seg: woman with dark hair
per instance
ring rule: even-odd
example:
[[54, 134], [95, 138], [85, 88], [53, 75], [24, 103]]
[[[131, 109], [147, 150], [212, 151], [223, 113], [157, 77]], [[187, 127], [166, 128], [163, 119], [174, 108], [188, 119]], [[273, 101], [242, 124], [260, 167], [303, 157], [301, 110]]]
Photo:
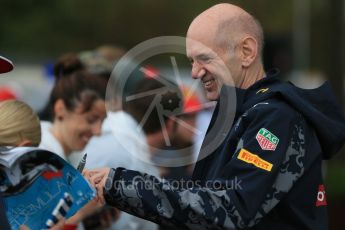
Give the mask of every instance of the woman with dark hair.
[[55, 82], [50, 97], [48, 107], [52, 118], [52, 122], [45, 121], [41, 122], [42, 132], [42, 140], [40, 147], [56, 153], [66, 160], [68, 155], [74, 151], [82, 150], [86, 145], [92, 136], [101, 134], [101, 126], [106, 114], [105, 105], [104, 101], [106, 84], [99, 78], [94, 76], [86, 71], [83, 65], [75, 54], [65, 54], [57, 62], [54, 67]]

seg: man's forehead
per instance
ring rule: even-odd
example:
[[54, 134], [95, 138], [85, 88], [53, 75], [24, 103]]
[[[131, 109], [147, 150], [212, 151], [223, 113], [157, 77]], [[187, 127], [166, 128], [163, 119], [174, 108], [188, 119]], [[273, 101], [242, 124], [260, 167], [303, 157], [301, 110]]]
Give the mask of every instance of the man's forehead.
[[194, 56], [199, 54], [211, 52], [211, 48], [209, 47], [205, 44], [201, 42], [194, 39], [188, 38], [186, 40], [186, 47], [187, 55], [190, 56]]
[[213, 19], [208, 20], [204, 19], [209, 17], [203, 17], [201, 18], [196, 18], [191, 24], [187, 32], [187, 39], [192, 39], [196, 41], [200, 42], [208, 46], [211, 46], [216, 36], [216, 32], [217, 32], [219, 24], [214, 20]]
[[218, 44], [213, 37], [209, 39], [203, 39], [198, 40], [187, 37], [186, 42], [186, 53], [188, 57], [194, 57], [199, 55], [203, 55], [212, 56], [218, 55], [217, 52], [219, 52], [220, 47], [218, 47]]

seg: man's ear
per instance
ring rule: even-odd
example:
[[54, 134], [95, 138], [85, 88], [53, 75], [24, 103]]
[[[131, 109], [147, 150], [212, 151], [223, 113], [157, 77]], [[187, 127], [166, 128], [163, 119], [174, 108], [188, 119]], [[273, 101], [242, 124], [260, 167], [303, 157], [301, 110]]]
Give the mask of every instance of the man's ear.
[[26, 139], [22, 141], [16, 146], [21, 147], [28, 147], [32, 146], [32, 142], [30, 140], [26, 140]]
[[66, 107], [63, 100], [62, 99], [58, 99], [55, 103], [54, 105], [54, 109], [55, 119], [60, 120], [60, 121], [63, 120], [67, 111]]
[[241, 59], [242, 67], [244, 67], [246, 68], [250, 66], [256, 58], [258, 53], [258, 44], [255, 38], [251, 37], [252, 36], [248, 36], [244, 38], [241, 43]]

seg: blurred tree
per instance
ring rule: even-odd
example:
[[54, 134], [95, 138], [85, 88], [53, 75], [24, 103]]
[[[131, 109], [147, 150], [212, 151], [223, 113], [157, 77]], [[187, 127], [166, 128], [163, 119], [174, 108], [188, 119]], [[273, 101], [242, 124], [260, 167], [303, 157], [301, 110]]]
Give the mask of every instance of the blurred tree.
[[344, 33], [345, 25], [344, 15], [345, 7], [343, 0], [332, 0], [328, 1], [324, 0], [313, 1], [311, 32], [311, 47], [310, 51], [311, 65], [312, 69], [318, 69], [322, 71], [330, 81], [340, 102], [344, 107], [344, 84], [343, 84], [345, 75], [344, 62], [345, 47], [344, 44], [345, 37]]
[[[112, 44], [118, 44], [129, 49], [140, 42], [157, 36], [172, 35], [184, 36], [192, 19], [203, 10], [219, 2], [214, 0], [187, 0], [164, 1], [150, 0], [113, 1], [101, 0], [96, 1], [88, 0], [65, 0], [55, 1], [33, 0], [20, 1], [16, 0], [2, 0], [0, 11], [1, 16], [0, 31], [0, 45], [2, 54], [13, 58], [17, 61], [35, 62], [58, 56], [62, 53], [90, 49], [105, 43]], [[310, 59], [308, 67], [315, 68], [325, 73], [330, 78], [339, 98], [344, 91], [343, 86], [339, 83], [344, 75], [343, 63], [344, 59], [344, 41], [342, 16], [344, 9], [344, 0], [312, 0], [311, 5]], [[291, 1], [261, 0], [234, 0], [229, 2], [240, 5], [257, 17], [264, 27], [269, 49], [268, 60], [272, 66], [276, 65], [275, 61], [280, 60], [284, 62], [278, 66], [287, 71], [291, 68], [284, 60], [291, 56], [288, 52], [292, 37], [294, 8]], [[277, 57], [274, 57], [276, 48], [274, 44], [283, 47]]]
[[[67, 51], [76, 51], [93, 48], [104, 43], [116, 43], [129, 48], [149, 38], [165, 35], [179, 35], [184, 36], [189, 24], [194, 17], [203, 10], [218, 2], [213, 0], [193, 0], [185, 1], [181, 0], [171, 1], [165, 0], [161, 1], [153, 0], [110, 1], [104, 0], [93, 1], [89, 0], [78, 0], [70, 1], [66, 0], [54, 1], [32, 0], [23, 1], [9, 0], [2, 0], [0, 11], [2, 20], [0, 26], [0, 46], [3, 52], [10, 54], [25, 60], [29, 58], [40, 59], [55, 56]], [[258, 1], [243, 0], [241, 1], [230, 1], [245, 7], [262, 21], [268, 34], [289, 32], [291, 12], [288, 1], [278, 3], [274, 0]]]

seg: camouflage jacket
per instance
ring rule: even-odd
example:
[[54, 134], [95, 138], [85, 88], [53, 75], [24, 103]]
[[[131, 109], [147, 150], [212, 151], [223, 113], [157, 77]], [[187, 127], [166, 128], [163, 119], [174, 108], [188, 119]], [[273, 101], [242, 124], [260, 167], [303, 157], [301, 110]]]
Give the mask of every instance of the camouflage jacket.
[[[336, 152], [344, 142], [344, 120], [333, 98], [317, 103], [319, 108], [310, 101], [305, 105], [303, 100], [316, 98], [321, 99], [317, 95], [324, 93], [330, 94], [329, 86], [322, 87], [309, 96], [302, 95], [295, 86], [282, 82], [274, 76], [269, 76], [258, 82], [245, 91], [237, 89], [237, 105], [235, 121], [218, 147], [209, 155], [198, 161], [194, 171], [192, 183], [186, 187], [156, 178], [145, 173], [118, 168], [111, 170], [108, 178], [110, 182], [105, 189], [106, 202], [127, 212], [163, 225], [172, 225], [182, 229], [327, 229], [327, 205], [321, 172], [322, 160], [325, 156], [323, 144], [327, 143], [331, 151]], [[332, 142], [320, 136], [315, 120], [335, 132], [341, 139], [330, 138]], [[327, 116], [320, 107], [326, 104], [337, 113], [326, 119], [334, 121], [335, 126], [323, 118]], [[209, 127], [215, 124], [215, 117], [220, 109], [219, 102]], [[202, 149], [207, 149], [204, 144]]]

